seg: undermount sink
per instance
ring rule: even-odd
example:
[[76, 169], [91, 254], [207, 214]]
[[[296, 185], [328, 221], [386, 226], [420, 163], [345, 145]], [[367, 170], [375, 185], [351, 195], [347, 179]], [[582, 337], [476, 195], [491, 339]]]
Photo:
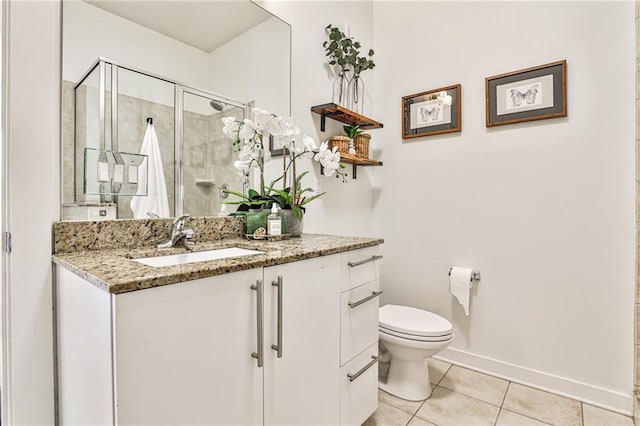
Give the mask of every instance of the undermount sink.
[[134, 261], [148, 266], [157, 267], [175, 266], [183, 264], [237, 257], [263, 254], [266, 252], [254, 250], [235, 247], [230, 248], [216, 249], [207, 251], [193, 252], [170, 255], [133, 259]]

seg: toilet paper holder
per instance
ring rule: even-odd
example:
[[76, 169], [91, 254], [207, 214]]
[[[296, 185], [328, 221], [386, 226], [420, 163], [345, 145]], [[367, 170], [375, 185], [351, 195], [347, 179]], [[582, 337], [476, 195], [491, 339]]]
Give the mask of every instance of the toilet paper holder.
[[[471, 281], [473, 282], [477, 282], [481, 280], [481, 278], [480, 271], [474, 270], [471, 273]], [[450, 276], [451, 276], [452, 268], [450, 268], [448, 274]]]

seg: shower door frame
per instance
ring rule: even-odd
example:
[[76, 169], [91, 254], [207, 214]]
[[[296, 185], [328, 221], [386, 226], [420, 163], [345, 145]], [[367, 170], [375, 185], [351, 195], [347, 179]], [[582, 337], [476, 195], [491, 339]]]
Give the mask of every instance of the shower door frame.
[[[174, 191], [173, 204], [175, 217], [182, 216], [184, 208], [183, 163], [183, 126], [184, 106], [183, 97], [185, 93], [203, 97], [242, 109], [244, 118], [249, 117], [249, 110], [251, 102], [244, 103], [206, 90], [198, 89], [183, 83], [155, 74], [128, 66], [122, 65], [104, 57], [99, 57], [88, 69], [74, 86], [74, 111], [76, 102], [75, 90], [83, 84], [85, 80], [97, 67], [99, 71], [99, 112], [98, 117], [101, 149], [107, 149], [106, 127], [106, 84], [107, 64], [111, 65], [111, 115], [110, 150], [118, 152], [118, 70], [122, 69], [166, 82], [174, 86]], [[74, 127], [74, 139], [73, 143], [74, 149], [73, 197], [74, 203], [78, 203], [77, 196], [77, 181], [75, 168], [77, 164], [77, 146], [76, 133]], [[60, 205], [60, 217], [64, 219], [63, 203]]]

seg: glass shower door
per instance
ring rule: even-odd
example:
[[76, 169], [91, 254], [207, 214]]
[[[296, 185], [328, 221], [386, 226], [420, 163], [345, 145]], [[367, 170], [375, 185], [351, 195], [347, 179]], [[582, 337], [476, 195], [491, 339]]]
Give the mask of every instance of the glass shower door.
[[[122, 67], [117, 67], [117, 118], [113, 131], [118, 135], [113, 140], [113, 150], [121, 152], [136, 154], [140, 153], [147, 125], [147, 119], [151, 118], [158, 140], [162, 167], [169, 206], [170, 216], [175, 216], [176, 208], [175, 185], [175, 103], [175, 84], [143, 73], [132, 71]], [[133, 213], [130, 206], [131, 196], [118, 196], [118, 218], [133, 218]], [[155, 193], [148, 196], [156, 196]]]
[[183, 212], [195, 216], [216, 216], [221, 210], [222, 195], [220, 189], [226, 184], [231, 190], [243, 192], [242, 178], [237, 172], [234, 166], [233, 142], [223, 134], [221, 117], [232, 116], [239, 120], [245, 117], [245, 108], [242, 104], [213, 96], [205, 92], [183, 88], [178, 91], [182, 107], [181, 127], [182, 143], [181, 155]]

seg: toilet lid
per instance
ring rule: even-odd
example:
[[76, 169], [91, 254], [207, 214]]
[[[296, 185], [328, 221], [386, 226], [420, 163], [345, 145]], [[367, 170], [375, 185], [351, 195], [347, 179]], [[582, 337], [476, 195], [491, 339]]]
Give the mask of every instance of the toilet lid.
[[426, 311], [406, 306], [392, 305], [385, 305], [379, 308], [379, 321], [380, 327], [397, 332], [412, 335], [430, 337], [449, 335], [453, 332], [452, 324], [446, 319], [436, 314]]

